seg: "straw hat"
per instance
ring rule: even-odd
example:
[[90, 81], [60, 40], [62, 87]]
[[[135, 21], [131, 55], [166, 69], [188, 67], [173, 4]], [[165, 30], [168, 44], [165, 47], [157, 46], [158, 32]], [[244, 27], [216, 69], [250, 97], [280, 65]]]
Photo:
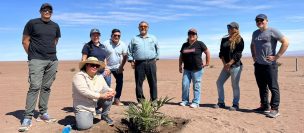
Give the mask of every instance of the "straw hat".
[[91, 64], [95, 64], [100, 65], [100, 68], [98, 69], [104, 69], [105, 67], [105, 63], [103, 61], [99, 61], [96, 57], [91, 57], [87, 58], [87, 60], [83, 61], [82, 60], [79, 64], [79, 69], [81, 70], [84, 66], [84, 65], [88, 63]]

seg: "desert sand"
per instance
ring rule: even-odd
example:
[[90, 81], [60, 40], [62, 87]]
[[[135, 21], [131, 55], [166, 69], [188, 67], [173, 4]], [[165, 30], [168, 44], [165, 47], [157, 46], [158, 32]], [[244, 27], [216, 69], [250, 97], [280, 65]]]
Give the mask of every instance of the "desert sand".
[[[279, 68], [279, 81], [281, 96], [280, 113], [282, 115], [274, 119], [269, 118], [262, 114], [256, 113], [251, 110], [259, 106], [259, 94], [254, 75], [254, 70], [251, 58], [243, 58], [243, 69], [240, 84], [241, 92], [240, 107], [240, 111], [230, 111], [226, 109], [213, 109], [212, 107], [217, 101], [217, 94], [216, 81], [222, 67], [221, 60], [212, 57], [210, 68], [205, 68], [202, 81], [202, 93], [201, 103], [199, 108], [182, 107], [177, 104], [181, 101], [181, 80], [182, 75], [178, 71], [178, 60], [161, 60], [157, 62], [158, 90], [158, 97], [166, 97], [164, 96], [175, 97], [160, 110], [171, 117], [178, 117], [189, 120], [187, 124], [183, 126], [180, 132], [184, 133], [221, 132], [243, 132], [248, 133], [279, 132], [286, 132], [290, 133], [297, 132], [304, 132], [304, 99], [304, 57], [298, 57], [299, 67], [297, 72], [295, 65], [295, 57], [285, 57], [278, 60], [282, 64]], [[0, 62], [0, 112], [1, 118], [0, 125], [1, 133], [10, 133], [17, 132], [24, 111], [26, 94], [29, 86], [28, 81], [28, 68], [26, 60], [17, 62]], [[58, 119], [57, 123], [48, 124], [43, 122], [39, 122], [33, 121], [33, 125], [28, 133], [45, 132], [60, 132], [64, 125], [70, 123], [74, 115], [71, 111], [72, 104], [71, 83], [72, 77], [78, 70], [78, 61], [60, 61], [56, 79], [51, 89], [51, 94], [49, 102], [49, 114]], [[129, 63], [125, 65], [124, 78], [124, 85], [121, 100], [123, 101], [136, 102], [135, 91], [134, 75]], [[119, 106], [112, 106], [110, 116], [118, 123], [124, 116], [124, 111], [127, 107]], [[232, 100], [232, 90], [229, 78], [225, 85], [225, 98], [227, 106], [231, 106]], [[113, 128], [108, 126], [102, 121], [95, 124], [93, 128], [83, 132], [97, 132], [102, 128]], [[145, 80], [144, 89], [146, 98], [149, 98], [149, 88]], [[112, 87], [116, 86], [114, 77], [112, 83]], [[191, 98], [193, 97], [191, 87]]]

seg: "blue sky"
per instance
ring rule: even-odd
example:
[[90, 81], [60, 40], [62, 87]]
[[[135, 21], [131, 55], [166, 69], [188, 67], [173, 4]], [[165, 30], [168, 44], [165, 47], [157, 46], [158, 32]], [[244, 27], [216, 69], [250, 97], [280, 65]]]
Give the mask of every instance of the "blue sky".
[[198, 29], [199, 40], [203, 41], [211, 51], [212, 57], [217, 57], [219, 50], [220, 40], [227, 32], [226, 25], [233, 21], [239, 22], [241, 34], [245, 41], [244, 55], [250, 55], [250, 43], [252, 32], [257, 29], [254, 20], [256, 15], [260, 13], [266, 14], [269, 19], [269, 26], [279, 29], [290, 40], [290, 46], [288, 49], [288, 53], [304, 51], [304, 2], [301, 0], [53, 0], [45, 1], [37, 0], [15, 1], [1, 1], [0, 15], [1, 19], [0, 24], [0, 34], [1, 38], [0, 49], [2, 56], [0, 56], [0, 61], [27, 61], [27, 56], [23, 49], [21, 42], [22, 34], [24, 26], [29, 19], [40, 17], [39, 10], [41, 4], [47, 2], [52, 4], [54, 9], [52, 20], [58, 23], [61, 29], [62, 36], [57, 47], [58, 56], [59, 60], [80, 60], [81, 56], [81, 50], [85, 42], [89, 42], [89, 32], [91, 28], [97, 28], [101, 30], [101, 40], [104, 41], [110, 37], [110, 31], [114, 28], [119, 28], [122, 32], [122, 40], [128, 44], [131, 38], [138, 33], [138, 23], [143, 20], [149, 22], [150, 26], [149, 33], [154, 34], [159, 40], [161, 58], [178, 58], [180, 48], [187, 38], [187, 30], [192, 27]]

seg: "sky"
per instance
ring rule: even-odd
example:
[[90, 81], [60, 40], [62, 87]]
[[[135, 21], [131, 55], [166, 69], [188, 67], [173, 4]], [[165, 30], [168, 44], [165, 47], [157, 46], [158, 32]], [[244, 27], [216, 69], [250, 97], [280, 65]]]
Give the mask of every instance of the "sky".
[[[139, 22], [144, 20], [148, 22], [150, 27], [148, 33], [156, 36], [159, 42], [160, 52], [160, 59], [178, 58], [180, 48], [187, 38], [187, 30], [195, 27], [198, 31], [198, 40], [203, 41], [207, 46], [211, 53], [212, 57], [217, 58], [219, 51], [221, 38], [227, 34], [227, 24], [233, 21], [237, 22], [240, 26], [240, 32], [245, 41], [244, 56], [250, 56], [250, 45], [252, 32], [256, 30], [255, 19], [256, 15], [262, 13], [267, 15], [269, 20], [269, 26], [277, 29], [283, 33], [289, 40], [290, 44], [286, 54], [291, 55], [294, 53], [304, 53], [304, 4], [303, 0], [47, 0], [49, 1], [35, 0], [18, 1], [12, 0], [5, 0], [0, 3], [1, 6], [0, 11], [0, 37], [1, 41], [0, 46], [0, 53], [1, 51], [0, 61], [27, 61], [27, 56], [22, 45], [22, 35], [25, 24], [31, 19], [40, 17], [39, 9], [42, 3], [50, 3], [53, 7], [53, 14], [51, 19], [55, 22], [59, 24], [61, 31], [61, 37], [57, 46], [57, 55], [59, 60], [80, 60], [83, 45], [90, 40], [89, 33], [92, 28], [98, 28], [101, 32], [101, 42], [110, 38], [111, 31], [114, 27], [120, 29], [122, 33], [121, 40], [128, 44], [133, 36], [139, 34], [138, 27]], [[281, 46], [279, 42], [277, 50]]]

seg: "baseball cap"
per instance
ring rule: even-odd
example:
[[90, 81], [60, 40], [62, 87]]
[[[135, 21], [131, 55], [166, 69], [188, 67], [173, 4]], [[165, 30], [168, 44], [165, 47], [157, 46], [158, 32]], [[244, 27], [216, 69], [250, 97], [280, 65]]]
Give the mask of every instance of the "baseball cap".
[[267, 16], [264, 14], [260, 14], [258, 15], [257, 15], [255, 19], [266, 19], [267, 21]]
[[239, 27], [238, 23], [234, 22], [231, 22], [231, 23], [227, 25], [227, 27], [231, 27], [234, 28], [239, 29]]
[[188, 30], [188, 35], [189, 33], [193, 33], [197, 34], [197, 30], [194, 28], [192, 28]]
[[92, 30], [91, 28], [90, 35], [90, 36], [95, 33], [98, 33], [100, 36], [100, 32], [99, 29], [93, 28]]
[[40, 11], [48, 7], [49, 8], [51, 9], [49, 10], [53, 10], [52, 5], [48, 3], [45, 3], [41, 5]]

